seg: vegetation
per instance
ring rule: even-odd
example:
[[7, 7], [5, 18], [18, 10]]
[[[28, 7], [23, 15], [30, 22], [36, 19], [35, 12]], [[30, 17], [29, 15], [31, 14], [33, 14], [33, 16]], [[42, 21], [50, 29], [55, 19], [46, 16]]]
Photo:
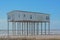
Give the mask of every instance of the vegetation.
[[8, 38], [10, 39], [6, 38], [0, 38], [0, 40], [60, 40], [60, 39], [55, 38], [49, 39], [39, 39], [31, 38], [33, 39], [21, 38], [16, 38], [12, 39]]

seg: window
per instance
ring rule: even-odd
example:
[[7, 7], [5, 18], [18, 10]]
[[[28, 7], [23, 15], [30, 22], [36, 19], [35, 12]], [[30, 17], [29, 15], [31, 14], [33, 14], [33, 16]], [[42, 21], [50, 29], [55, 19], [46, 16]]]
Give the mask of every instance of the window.
[[12, 19], [11, 18], [8, 14], [8, 19]]
[[24, 18], [26, 16], [24, 13]]
[[32, 15], [30, 15], [30, 19], [32, 19]]
[[49, 20], [49, 16], [46, 16], [46, 20]]

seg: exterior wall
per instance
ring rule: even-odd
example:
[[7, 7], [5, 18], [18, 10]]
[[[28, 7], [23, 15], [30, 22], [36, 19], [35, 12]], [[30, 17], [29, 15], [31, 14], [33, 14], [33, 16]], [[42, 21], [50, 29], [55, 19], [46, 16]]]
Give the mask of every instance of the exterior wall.
[[[11, 18], [7, 21], [12, 21], [10, 20], [17, 21], [24, 21], [22, 20], [27, 21], [49, 21], [49, 15], [47, 14], [43, 14], [35, 13], [23, 12], [15, 12], [11, 13], [10, 15], [10, 12], [8, 16]], [[31, 17], [33, 18], [30, 18]], [[46, 19], [46, 17], [47, 17], [47, 18]]]
[[36, 14], [36, 17], [37, 21], [50, 21], [48, 17], [48, 19], [45, 18], [50, 16], [48, 15], [40, 14]]

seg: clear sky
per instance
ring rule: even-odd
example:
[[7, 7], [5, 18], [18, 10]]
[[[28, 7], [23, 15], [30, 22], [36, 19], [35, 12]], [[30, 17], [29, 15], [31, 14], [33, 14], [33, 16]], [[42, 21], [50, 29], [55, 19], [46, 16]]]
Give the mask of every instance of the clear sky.
[[46, 13], [52, 15], [50, 16], [51, 18], [51, 28], [57, 29], [55, 28], [60, 29], [60, 0], [0, 0], [0, 27], [4, 29], [6, 26], [7, 28], [7, 13], [10, 11], [15, 10], [19, 10], [28, 11], [37, 12]]

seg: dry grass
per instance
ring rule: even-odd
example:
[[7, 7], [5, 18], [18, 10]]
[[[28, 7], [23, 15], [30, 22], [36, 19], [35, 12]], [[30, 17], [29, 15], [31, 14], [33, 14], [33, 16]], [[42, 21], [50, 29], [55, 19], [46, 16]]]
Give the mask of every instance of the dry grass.
[[0, 38], [0, 40], [60, 40], [60, 39], [55, 38], [47, 39], [38, 39], [34, 38], [30, 39], [26, 38], [13, 38], [15, 39], [8, 38], [10, 39], [4, 38]]
[[19, 37], [11, 36], [7, 38], [8, 37], [3, 37], [5, 38], [1, 37], [0, 36], [0, 40], [60, 40], [60, 35], [45, 35], [47, 36], [44, 35], [42, 36], [27, 36], [23, 37], [25, 36]]

